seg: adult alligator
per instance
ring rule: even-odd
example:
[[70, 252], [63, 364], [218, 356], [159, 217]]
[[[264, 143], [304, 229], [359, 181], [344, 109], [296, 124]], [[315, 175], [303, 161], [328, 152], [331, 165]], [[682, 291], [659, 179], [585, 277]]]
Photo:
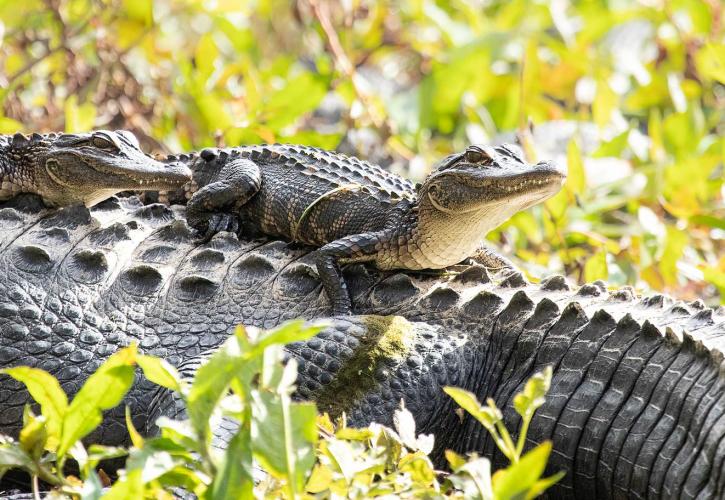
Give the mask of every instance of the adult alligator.
[[0, 200], [7, 200], [21, 193], [33, 193], [39, 195], [48, 206], [62, 206], [80, 203], [91, 206], [117, 193], [127, 190], [153, 190], [178, 188], [190, 180], [191, 172], [182, 164], [170, 162], [166, 165], [151, 158], [142, 151], [134, 135], [127, 131], [108, 131], [101, 130], [90, 133], [62, 134], [58, 133], [24, 135], [19, 133], [12, 136], [0, 135]]
[[416, 187], [409, 181], [370, 163], [314, 147], [276, 144], [233, 148], [170, 157], [169, 161], [188, 164], [194, 173], [193, 193], [187, 207], [188, 223], [209, 237], [221, 230], [236, 231], [241, 221], [244, 234], [265, 234], [320, 247], [314, 254], [318, 273], [331, 300], [335, 315], [350, 314], [350, 297], [340, 271], [340, 264], [370, 262], [380, 269], [442, 269], [469, 259], [490, 267], [514, 269], [509, 260], [480, 245], [486, 234], [517, 212], [539, 203], [559, 191], [566, 175], [554, 164], [546, 161], [531, 165], [525, 161], [518, 147], [506, 144], [495, 147], [473, 145], [442, 160], [420, 186]]
[[[554, 365], [554, 381], [545, 405], [537, 412], [529, 431], [529, 445], [551, 438], [555, 444], [549, 468], [568, 472], [551, 494], [557, 497], [719, 497], [725, 493], [725, 381], [721, 369], [725, 317], [697, 302], [686, 304], [658, 295], [638, 300], [629, 289], [609, 291], [599, 282], [572, 291], [561, 276], [518, 288], [501, 287], [480, 265], [463, 266], [459, 273], [444, 276], [380, 271], [357, 264], [342, 269], [358, 316], [333, 319], [333, 326], [317, 337], [287, 349], [300, 362], [299, 397], [316, 399], [323, 410], [348, 412], [353, 423], [388, 422], [401, 398], [416, 417], [419, 431], [437, 435], [436, 458], [446, 448], [482, 451], [496, 462], [503, 461], [483, 429], [470, 418], [458, 419], [453, 402], [440, 389], [452, 384], [495, 399], [511, 429], [518, 424], [510, 401], [527, 377], [545, 365]], [[74, 394], [86, 376], [117, 348], [136, 340], [145, 351], [190, 369], [198, 357], [221, 343], [236, 323], [270, 328], [291, 317], [325, 317], [330, 307], [309, 252], [276, 240], [240, 240], [225, 231], [201, 245], [185, 222], [183, 206], [143, 205], [135, 198], [107, 200], [90, 210], [78, 206], [52, 211], [36, 207], [21, 196], [0, 212], [0, 366], [27, 364], [53, 372], [67, 391]], [[173, 412], [173, 401], [144, 381], [138, 381], [127, 399], [138, 427], [148, 429], [159, 412]], [[0, 385], [0, 429], [17, 434], [27, 393], [6, 377]], [[102, 429], [89, 439], [110, 444], [124, 443], [126, 432], [121, 411], [110, 411]]]

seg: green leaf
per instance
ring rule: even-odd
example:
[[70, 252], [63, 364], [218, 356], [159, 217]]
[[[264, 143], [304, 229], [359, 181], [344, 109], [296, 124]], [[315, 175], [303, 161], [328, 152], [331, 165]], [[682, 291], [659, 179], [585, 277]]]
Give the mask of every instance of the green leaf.
[[82, 132], [90, 130], [94, 128], [96, 116], [96, 108], [92, 102], [86, 102], [82, 104], [78, 105], [78, 96], [74, 94], [68, 97], [65, 102], [65, 132]]
[[452, 450], [445, 450], [445, 456], [450, 466], [452, 471], [457, 472], [466, 462], [466, 458], [456, 453]]
[[132, 420], [130, 407], [126, 406], [125, 411], [125, 420], [128, 433], [132, 443], [134, 447], [138, 448], [142, 448], [144, 445], [144, 440], [135, 427]]
[[195, 52], [194, 59], [199, 77], [202, 81], [206, 82], [213, 72], [215, 67], [215, 62], [219, 54], [219, 51], [214, 41], [213, 33], [207, 33], [202, 36], [197, 45]]
[[278, 130], [293, 122], [306, 113], [315, 109], [326, 94], [326, 84], [322, 79], [308, 72], [306, 72], [287, 80], [286, 85], [278, 91], [272, 93], [264, 106], [263, 114], [266, 118], [267, 125], [273, 129]]
[[30, 455], [21, 448], [18, 444], [12, 443], [7, 443], [5, 444], [0, 444], [0, 479], [9, 470], [15, 468], [20, 468], [32, 474], [37, 474], [37, 467]]
[[718, 43], [714, 41], [705, 44], [697, 53], [695, 60], [700, 73], [707, 78], [717, 81], [722, 84], [725, 84], [725, 43]]
[[586, 282], [590, 282], [602, 279], [605, 280], [608, 278], [608, 268], [606, 258], [606, 251], [600, 250], [588, 259], [587, 260], [584, 267], [584, 279]]
[[146, 26], [151, 26], [153, 23], [153, 0], [123, 0], [123, 8], [128, 18], [142, 23]]
[[243, 425], [230, 441], [225, 452], [223, 460], [205, 497], [216, 500], [223, 500], [235, 498], [253, 498], [254, 480], [252, 474], [253, 464], [250, 429], [248, 425]]
[[137, 469], [128, 472], [123, 478], [115, 482], [111, 488], [102, 496], [102, 500], [118, 500], [139, 499], [144, 498], [144, 487], [142, 479], [142, 471]]
[[[483, 500], [494, 500], [494, 494], [492, 486], [491, 467], [489, 459], [478, 457], [469, 460], [458, 469], [458, 475], [466, 474], [470, 477], [475, 487], [474, 489], [466, 488], [465, 496], [470, 498], [474, 495]], [[509, 498], [496, 496], [495, 498]]]
[[0, 116], [0, 134], [13, 134], [17, 132], [22, 132], [24, 129], [23, 125], [19, 122], [13, 119], [5, 117]]
[[165, 360], [156, 357], [143, 355], [138, 355], [136, 361], [143, 371], [146, 378], [157, 385], [167, 388], [176, 392], [181, 392], [181, 378], [176, 369], [169, 363]]
[[538, 480], [529, 490], [526, 496], [526, 500], [530, 500], [541, 496], [544, 492], [546, 490], [555, 484], [567, 474], [563, 471], [559, 472], [546, 478]]
[[197, 370], [187, 397], [187, 409], [193, 428], [203, 439], [207, 439], [209, 435], [209, 419], [214, 411], [216, 404], [228, 389], [232, 379], [242, 368], [245, 362], [244, 352], [246, 340], [242, 338], [243, 332], [239, 330], [231, 337]]
[[253, 341], [254, 346], [253, 353], [256, 353], [272, 345], [285, 345], [294, 342], [304, 341], [316, 335], [328, 325], [322, 322], [317, 322], [313, 325], [309, 325], [303, 320], [292, 320], [270, 330], [263, 331], [258, 338]]
[[44, 450], [48, 435], [47, 431], [46, 420], [44, 416], [37, 417], [28, 413], [27, 421], [21, 431], [19, 437], [20, 447], [26, 452], [37, 462], [42, 455]]
[[23, 383], [34, 400], [40, 404], [41, 414], [45, 417], [48, 437], [46, 445], [49, 450], [55, 450], [60, 439], [62, 422], [68, 406], [67, 397], [56, 378], [42, 369], [21, 366], [2, 370], [2, 372]]
[[518, 463], [511, 464], [508, 468], [497, 471], [493, 478], [493, 490], [497, 498], [517, 498], [525, 495], [534, 485], [539, 480], [545, 469], [553, 444], [549, 441], [545, 441], [524, 455]]
[[659, 262], [659, 268], [666, 285], [673, 285], [677, 283], [677, 264], [689, 242], [689, 238], [686, 232], [671, 226], [667, 226], [665, 247]]
[[317, 413], [316, 406], [312, 403], [292, 403], [289, 398], [254, 390], [252, 394], [252, 416], [251, 437], [255, 457], [268, 472], [279, 478], [287, 478], [294, 491], [301, 492], [304, 486], [305, 479], [315, 461], [315, 445], [317, 441], [316, 419]]
[[502, 414], [496, 409], [489, 406], [485, 407], [481, 405], [474, 394], [468, 391], [458, 388], [447, 386], [442, 389], [462, 408], [474, 417], [485, 427], [490, 430], [494, 429], [495, 423], [502, 421]]
[[531, 416], [545, 401], [545, 396], [549, 389], [552, 377], [552, 370], [551, 366], [547, 366], [543, 372], [537, 373], [528, 379], [522, 392], [515, 395], [513, 403], [514, 407], [518, 414], [525, 418]]
[[608, 125], [613, 113], [617, 108], [618, 102], [618, 96], [610, 87], [606, 79], [600, 77], [597, 81], [596, 93], [594, 101], [592, 105], [592, 113], [595, 123], [601, 127]]
[[135, 344], [114, 353], [85, 382], [67, 409], [63, 423], [60, 442], [57, 453], [59, 458], [63, 457], [74, 443], [94, 430], [102, 421], [102, 410], [106, 410], [118, 405], [133, 384], [134, 378], [134, 368], [137, 352]]

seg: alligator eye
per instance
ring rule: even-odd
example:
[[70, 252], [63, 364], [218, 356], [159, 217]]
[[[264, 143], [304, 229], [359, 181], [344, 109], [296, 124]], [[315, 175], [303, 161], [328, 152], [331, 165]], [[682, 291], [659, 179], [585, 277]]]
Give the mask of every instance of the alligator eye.
[[468, 163], [480, 163], [486, 160], [488, 160], [491, 158], [487, 154], [482, 151], [478, 149], [468, 149], [465, 154], [465, 158]]
[[115, 148], [115, 144], [107, 138], [100, 136], [94, 136], [92, 139], [92, 144], [97, 147], [101, 149], [110, 149]]

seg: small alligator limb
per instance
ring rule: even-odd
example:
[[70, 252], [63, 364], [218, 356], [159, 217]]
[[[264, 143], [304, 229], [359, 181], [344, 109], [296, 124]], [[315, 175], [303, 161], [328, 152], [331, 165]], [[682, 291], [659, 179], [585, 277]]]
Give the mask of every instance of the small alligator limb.
[[127, 131], [97, 131], [90, 133], [66, 134], [33, 134], [27, 137], [19, 133], [12, 136], [0, 135], [0, 200], [7, 200], [21, 193], [31, 193], [39, 195], [48, 206], [60, 206], [80, 203], [91, 206], [119, 192], [127, 190], [148, 190], [175, 189], [190, 181], [191, 173], [185, 165], [176, 163], [165, 164], [155, 160], [143, 153], [134, 135]]
[[[370, 262], [380, 269], [443, 269], [471, 257], [489, 267], [514, 267], [507, 259], [479, 247], [486, 234], [517, 212], [547, 199], [559, 190], [566, 175], [549, 161], [532, 165], [525, 162], [515, 146], [505, 145], [495, 147], [473, 146], [440, 162], [424, 182], [417, 188], [409, 181], [364, 161], [312, 147], [276, 144], [222, 149], [207, 149], [198, 154], [169, 157], [169, 161], [180, 161], [191, 167], [195, 183], [200, 189], [192, 195], [187, 206], [188, 223], [207, 239], [220, 231], [236, 231], [240, 225], [244, 232], [261, 233], [320, 247], [316, 256], [317, 270], [332, 303], [335, 316], [351, 313], [351, 302], [339, 269], [343, 263]], [[517, 282], [524, 280], [519, 272]]]

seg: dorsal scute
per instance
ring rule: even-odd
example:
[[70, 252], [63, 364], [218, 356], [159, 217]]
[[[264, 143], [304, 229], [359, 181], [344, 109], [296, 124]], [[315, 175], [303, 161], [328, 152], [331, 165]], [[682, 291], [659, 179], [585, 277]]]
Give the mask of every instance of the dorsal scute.
[[[373, 195], [381, 202], [387, 204], [395, 204], [402, 198], [412, 199], [416, 193], [413, 184], [408, 180], [386, 171], [379, 166], [360, 159], [310, 146], [276, 144], [255, 146], [248, 147], [245, 155], [254, 160], [264, 161], [271, 158], [288, 168], [292, 168], [301, 172], [305, 175], [325, 181], [338, 186], [360, 184], [364, 191]], [[284, 157], [286, 161], [280, 162], [277, 157]]]

